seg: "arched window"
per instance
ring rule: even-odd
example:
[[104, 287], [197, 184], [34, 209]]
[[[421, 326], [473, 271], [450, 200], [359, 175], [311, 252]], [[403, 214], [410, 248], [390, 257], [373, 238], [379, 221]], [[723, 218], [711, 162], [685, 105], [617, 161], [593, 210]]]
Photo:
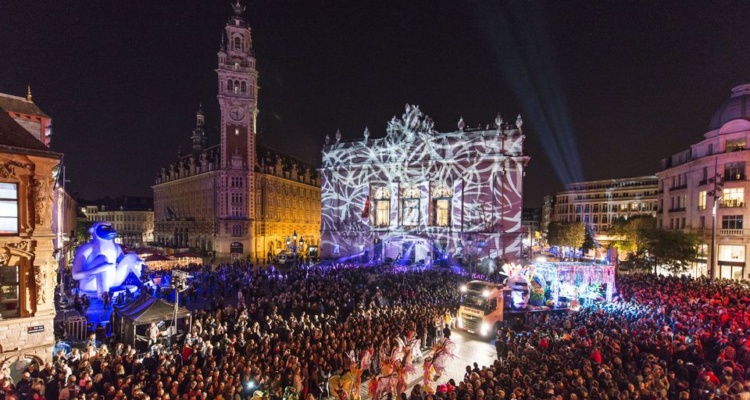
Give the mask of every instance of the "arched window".
[[403, 226], [418, 226], [420, 222], [420, 204], [421, 192], [419, 188], [415, 187], [411, 187], [404, 190], [401, 197], [402, 207], [401, 213], [402, 215], [401, 221]]
[[235, 81], [234, 84], [233, 89], [234, 87], [234, 93], [239, 93], [240, 87], [240, 83], [239, 81]]
[[231, 79], [227, 81], [227, 90], [229, 91], [233, 91], [234, 85], [233, 86], [233, 82]]
[[244, 93], [245, 93], [247, 88], [246, 86], [246, 82], [244, 81], [242, 81], [241, 84], [241, 92]]
[[435, 226], [446, 227], [450, 226], [451, 205], [453, 193], [450, 188], [444, 185], [440, 185], [433, 190], [432, 197], [432, 225]]
[[234, 40], [234, 49], [237, 50], [241, 50], [241, 40], [239, 37], [235, 37]]
[[390, 225], [390, 206], [391, 194], [387, 187], [379, 187], [375, 192], [374, 198], [375, 200], [375, 225], [379, 227], [386, 227]]

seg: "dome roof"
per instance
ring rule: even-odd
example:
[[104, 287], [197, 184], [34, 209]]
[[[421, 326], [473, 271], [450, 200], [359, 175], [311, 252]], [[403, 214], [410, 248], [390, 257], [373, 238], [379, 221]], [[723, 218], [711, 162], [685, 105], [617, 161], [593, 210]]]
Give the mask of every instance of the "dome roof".
[[715, 112], [711, 120], [709, 128], [711, 130], [719, 129], [726, 123], [732, 120], [741, 119], [750, 120], [750, 84], [743, 84], [733, 88], [730, 98], [724, 105]]

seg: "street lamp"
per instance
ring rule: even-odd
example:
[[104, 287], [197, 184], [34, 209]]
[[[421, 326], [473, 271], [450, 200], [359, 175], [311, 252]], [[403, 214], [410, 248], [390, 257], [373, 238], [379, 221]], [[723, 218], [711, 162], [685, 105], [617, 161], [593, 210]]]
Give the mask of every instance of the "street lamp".
[[712, 213], [712, 232], [711, 241], [709, 273], [711, 284], [714, 280], [716, 258], [716, 235], [717, 213], [717, 202], [721, 201], [722, 197], [720, 193], [724, 184], [721, 180], [722, 176], [718, 172], [718, 158], [715, 158], [715, 174], [713, 178], [708, 179], [708, 183], [713, 183], [713, 190], [709, 191], [707, 194], [713, 198]]

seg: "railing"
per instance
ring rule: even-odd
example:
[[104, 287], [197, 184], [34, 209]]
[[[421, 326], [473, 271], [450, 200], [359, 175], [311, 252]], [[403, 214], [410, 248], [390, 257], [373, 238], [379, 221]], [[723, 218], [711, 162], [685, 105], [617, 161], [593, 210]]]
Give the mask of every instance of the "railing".
[[725, 236], [743, 236], [743, 233], [744, 229], [720, 229], [718, 234]]
[[744, 207], [744, 202], [730, 200], [728, 201], [722, 201], [720, 204], [720, 208], [735, 208]]
[[706, 179], [702, 180], [698, 182], [698, 186], [706, 185], [709, 182], [707, 181], [709, 180]]
[[724, 174], [723, 181], [742, 181], [746, 180], [746, 175], [744, 174]]
[[670, 207], [669, 212], [681, 212], [686, 210], [686, 208], [684, 207], [679, 207], [675, 208], [671, 208]]
[[670, 191], [681, 190], [681, 189], [685, 189], [687, 188], [687, 184], [683, 184], [681, 185], [677, 185], [670, 188]]

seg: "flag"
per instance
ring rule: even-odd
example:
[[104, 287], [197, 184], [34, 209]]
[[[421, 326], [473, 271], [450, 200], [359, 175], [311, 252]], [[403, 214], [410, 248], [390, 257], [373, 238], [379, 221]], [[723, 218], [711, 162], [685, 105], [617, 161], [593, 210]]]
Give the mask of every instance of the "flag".
[[366, 198], [362, 214], [362, 218], [366, 221], [369, 217], [370, 209], [370, 200], [368, 195]]

